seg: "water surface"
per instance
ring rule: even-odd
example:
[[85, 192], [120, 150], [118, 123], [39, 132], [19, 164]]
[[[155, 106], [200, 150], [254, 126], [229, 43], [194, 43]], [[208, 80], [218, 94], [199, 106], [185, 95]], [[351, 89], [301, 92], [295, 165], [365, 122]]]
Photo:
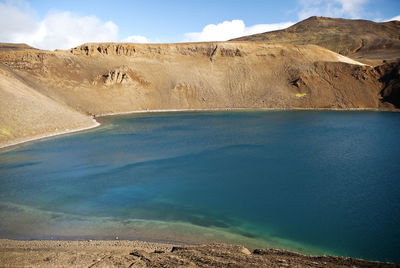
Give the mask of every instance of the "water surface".
[[139, 239], [165, 241], [193, 242], [216, 241], [239, 243], [255, 247], [278, 247], [314, 254], [331, 254], [365, 258], [375, 260], [400, 262], [400, 148], [399, 144], [400, 114], [371, 112], [297, 112], [239, 112], [145, 114], [102, 118], [102, 127], [93, 130], [18, 146], [14, 149], [0, 154], [0, 237], [23, 239], [116, 239]]

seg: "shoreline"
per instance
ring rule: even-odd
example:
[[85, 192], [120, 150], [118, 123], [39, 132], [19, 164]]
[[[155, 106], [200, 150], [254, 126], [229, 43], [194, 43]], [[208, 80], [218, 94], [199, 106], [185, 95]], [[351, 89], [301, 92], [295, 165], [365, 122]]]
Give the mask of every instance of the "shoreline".
[[124, 112], [111, 113], [107, 113], [95, 115], [95, 118], [99, 117], [103, 117], [121, 115], [135, 114], [156, 113], [160, 113], [181, 112], [208, 112], [241, 111], [344, 111], [342, 112], [351, 111], [360, 111], [383, 112], [393, 112], [395, 113], [400, 112], [400, 110], [385, 109], [373, 108], [195, 108], [191, 109], [189, 108], [187, 109], [164, 109], [142, 110], [136, 110]]
[[29, 137], [25, 138], [19, 138], [11, 142], [1, 145], [0, 146], [0, 153], [9, 148], [12, 147], [22, 144], [30, 142], [32, 142], [44, 139], [73, 133], [93, 129], [102, 125], [93, 118], [92, 121], [93, 121], [93, 125], [84, 127], [74, 128], [76, 129], [71, 129], [44, 134]]
[[332, 256], [312, 256], [281, 249], [249, 249], [239, 245], [219, 243], [192, 245], [176, 243], [165, 243], [141, 241], [115, 240], [86, 240], [82, 241], [48, 240], [22, 240], [0, 239], [0, 262], [7, 267], [57, 267], [61, 266], [86, 267], [162, 267], [166, 266], [181, 267], [205, 266], [220, 267], [276, 267], [280, 266], [313, 267], [341, 267], [345, 266], [352, 267], [397, 267], [396, 264], [364, 260], [355, 258]]
[[19, 138], [13, 141], [4, 144], [0, 144], [0, 153], [19, 145], [26, 143], [45, 139], [74, 133], [92, 129], [99, 127], [102, 124], [95, 120], [98, 118], [112, 116], [122, 115], [137, 114], [165, 113], [184, 112], [218, 112], [241, 111], [330, 111], [353, 112], [361, 111], [380, 112], [391, 112], [396, 113], [400, 112], [400, 110], [383, 109], [375, 108], [196, 108], [194, 109], [164, 109], [142, 110], [135, 110], [124, 112], [109, 113], [99, 114], [92, 115], [93, 125], [85, 127], [83, 127], [61, 131], [45, 134], [24, 138]]

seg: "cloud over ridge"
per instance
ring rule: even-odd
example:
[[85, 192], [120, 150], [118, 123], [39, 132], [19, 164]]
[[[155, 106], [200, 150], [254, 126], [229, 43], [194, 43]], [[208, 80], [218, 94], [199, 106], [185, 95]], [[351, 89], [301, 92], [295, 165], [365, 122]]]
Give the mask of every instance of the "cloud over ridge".
[[[159, 39], [158, 36], [136, 35], [129, 27], [129, 31], [124, 33], [125, 38], [121, 39], [118, 26], [112, 21], [105, 21], [96, 16], [90, 15], [78, 15], [68, 11], [53, 11], [48, 13], [40, 19], [26, 0], [0, 0], [0, 42], [23, 43], [42, 49], [68, 49], [89, 42], [127, 42], [136, 43], [167, 42], [190, 42], [213, 41], [224, 41], [243, 36], [283, 29], [292, 25], [298, 20], [302, 20], [312, 16], [343, 17], [360, 18], [367, 13], [363, 10], [371, 0], [295, 0], [296, 7], [288, 13], [292, 16], [284, 22], [267, 24], [246, 25], [244, 20], [238, 19], [220, 21], [214, 24], [204, 24], [203, 30], [196, 32], [188, 32], [182, 31], [176, 34], [173, 39]], [[400, 20], [400, 15], [390, 18], [375, 18], [374, 20], [379, 22], [393, 20]], [[120, 25], [123, 33], [125, 25]], [[157, 26], [160, 31], [164, 29]]]
[[150, 43], [150, 42], [146, 37], [138, 35], [133, 35], [131, 36], [130, 36], [121, 40], [121, 42], [134, 43]]
[[230, 21], [225, 21], [221, 23], [217, 24], [210, 24], [204, 27], [201, 32], [193, 32], [185, 34], [185, 41], [225, 41], [230, 39], [253, 34], [271, 31], [286, 28], [294, 24], [293, 22], [287, 22], [272, 24], [260, 24], [247, 27], [243, 20], [234, 20]]

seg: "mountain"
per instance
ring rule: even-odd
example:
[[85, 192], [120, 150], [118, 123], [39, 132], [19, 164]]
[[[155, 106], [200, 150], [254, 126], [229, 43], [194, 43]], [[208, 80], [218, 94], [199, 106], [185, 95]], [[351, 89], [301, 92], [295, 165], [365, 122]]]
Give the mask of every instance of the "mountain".
[[333, 51], [350, 57], [354, 59], [379, 60], [386, 60], [400, 57], [400, 21], [392, 21], [379, 23], [366, 20], [355, 20], [332, 18], [314, 16], [300, 22], [286, 29], [246, 36], [231, 40], [234, 41], [244, 41], [261, 42], [279, 44], [313, 44], [321, 46]]
[[318, 108], [337, 109], [367, 108], [396, 110], [398, 95], [395, 66], [387, 64], [377, 69], [316, 45], [270, 44], [256, 42], [209, 42], [211, 43], [152, 44], [90, 43], [68, 50], [49, 51], [34, 49], [29, 46], [4, 44], [0, 46], [0, 147], [47, 135], [96, 126], [92, 118], [100, 115], [136, 111], [180, 109], [228, 109], [237, 108], [314, 109]]
[[33, 50], [37, 50], [37, 49], [30, 46], [26, 44], [22, 43], [0, 43], [0, 51], [7, 51], [24, 50], [28, 50], [32, 49]]

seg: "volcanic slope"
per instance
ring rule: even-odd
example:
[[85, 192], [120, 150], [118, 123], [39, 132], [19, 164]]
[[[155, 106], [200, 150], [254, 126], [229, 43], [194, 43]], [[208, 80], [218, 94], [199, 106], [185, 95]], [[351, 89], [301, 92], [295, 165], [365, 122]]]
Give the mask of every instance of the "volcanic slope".
[[388, 60], [400, 57], [400, 21], [393, 21], [378, 23], [366, 20], [354, 20], [313, 16], [292, 26], [282, 30], [275, 31], [246, 36], [235, 39], [233, 41], [254, 41], [278, 44], [313, 44], [321, 46], [354, 59], [365, 60]]
[[179, 109], [217, 109], [245, 108], [249, 109], [264, 108], [290, 109], [297, 108], [313, 109], [317, 108], [340, 109], [361, 108], [384, 109], [396, 109], [393, 105], [382, 98], [381, 91], [387, 83], [380, 79], [385, 71], [380, 72], [373, 68], [321, 47], [313, 45], [269, 44], [248, 42], [215, 42], [211, 43], [151, 44], [93, 43], [62, 51], [47, 51], [34, 49], [27, 46], [19, 45], [14, 48], [9, 44], [0, 45], [0, 146], [33, 137], [85, 127], [95, 126], [91, 116], [136, 111]]

